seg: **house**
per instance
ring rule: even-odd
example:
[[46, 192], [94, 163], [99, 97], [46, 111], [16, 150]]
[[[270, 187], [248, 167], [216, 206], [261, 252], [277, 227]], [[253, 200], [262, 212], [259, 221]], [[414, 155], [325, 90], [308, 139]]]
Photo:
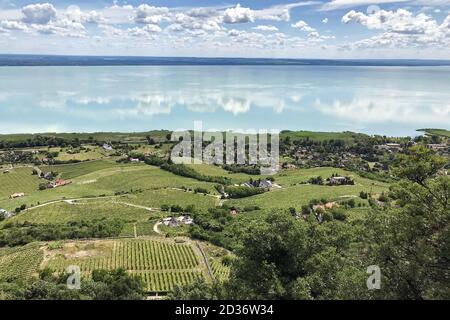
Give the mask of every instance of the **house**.
[[350, 180], [352, 179], [346, 177], [342, 177], [336, 176], [337, 177], [332, 177], [328, 179], [329, 185], [335, 186], [333, 185], [345, 185], [354, 184], [353, 180]]
[[162, 222], [163, 222], [164, 225], [172, 227], [178, 227], [184, 224], [185, 225], [190, 225], [194, 224], [194, 220], [188, 215], [184, 215], [177, 218], [173, 217], [164, 218]]
[[43, 173], [42, 172], [41, 177], [47, 180], [52, 180], [54, 177], [52, 172], [46, 172], [48, 173]]
[[130, 156], [129, 161], [134, 163], [138, 163], [141, 161], [137, 158], [131, 158]]
[[112, 151], [113, 149], [114, 148], [110, 145], [105, 143], [106, 144], [102, 144], [104, 145], [102, 146], [105, 151]]
[[68, 185], [72, 183], [72, 181], [60, 179], [58, 179], [54, 182], [50, 182], [47, 186], [47, 188], [51, 189], [52, 188], [56, 188]]
[[444, 151], [448, 149], [450, 147], [445, 144], [429, 144], [428, 143], [427, 148], [435, 151]]
[[375, 147], [376, 149], [383, 150], [391, 152], [399, 152], [403, 150], [402, 146], [400, 144], [396, 143], [385, 143], [387, 144], [376, 146]]
[[15, 193], [9, 196], [11, 197], [9, 198], [13, 199], [23, 197], [25, 196], [25, 193]]
[[242, 186], [250, 188], [257, 188], [255, 187], [262, 188], [268, 190], [270, 190], [274, 188], [280, 188], [282, 187], [272, 182], [271, 180], [267, 179], [262, 179], [264, 180], [259, 180], [251, 181], [241, 184], [241, 186]]
[[0, 209], [0, 216], [3, 216], [4, 219], [8, 219], [16, 215], [15, 214], [14, 212], [9, 212], [3, 209]]

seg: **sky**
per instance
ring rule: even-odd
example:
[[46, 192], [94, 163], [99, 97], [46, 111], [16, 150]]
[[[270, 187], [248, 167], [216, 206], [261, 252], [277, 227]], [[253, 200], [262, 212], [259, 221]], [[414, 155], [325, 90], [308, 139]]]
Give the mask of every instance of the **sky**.
[[65, 0], [44, 2], [0, 0], [0, 53], [84, 55], [175, 56], [218, 57], [312, 58], [323, 58], [336, 59], [355, 58], [446, 59], [450, 59], [450, 0], [308, 0], [293, 2], [278, 0], [251, 0], [246, 1], [192, 0], [143, 1]]

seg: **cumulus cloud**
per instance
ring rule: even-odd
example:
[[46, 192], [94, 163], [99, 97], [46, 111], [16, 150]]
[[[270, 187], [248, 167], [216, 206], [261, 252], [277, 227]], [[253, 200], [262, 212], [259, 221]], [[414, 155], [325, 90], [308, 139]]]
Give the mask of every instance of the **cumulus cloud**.
[[432, 45], [445, 46], [449, 45], [450, 35], [450, 30], [449, 26], [450, 20], [450, 15], [440, 24], [432, 17], [424, 13], [414, 14], [406, 9], [399, 9], [395, 11], [388, 11], [382, 10], [369, 14], [358, 12], [352, 10], [342, 17], [342, 22], [346, 24], [352, 23], [358, 23], [372, 30], [380, 30], [384, 33], [362, 40], [349, 44], [345, 44], [344, 48], [366, 48], [389, 47], [420, 47]]
[[169, 9], [166, 7], [157, 7], [151, 6], [147, 4], [143, 4], [138, 7], [136, 11], [136, 15], [134, 19], [136, 23], [145, 24], [158, 24], [165, 18], [168, 13], [169, 15]]
[[103, 14], [96, 11], [95, 10], [87, 12], [82, 11], [78, 6], [69, 6], [65, 12], [65, 16], [70, 20], [74, 22], [83, 23], [106, 23], [106, 20]]
[[280, 30], [276, 27], [271, 25], [259, 25], [255, 27], [252, 28], [255, 30], [264, 31], [275, 32]]
[[33, 4], [26, 6], [22, 8], [22, 12], [24, 16], [22, 20], [23, 22], [33, 24], [46, 24], [56, 17], [57, 12], [55, 8], [52, 4], [48, 3], [44, 3], [42, 4]]
[[254, 11], [249, 8], [242, 7], [240, 6], [242, 5], [238, 4], [233, 8], [229, 8], [225, 10], [223, 18], [224, 23], [232, 24], [254, 22], [255, 20], [255, 16]]
[[315, 32], [316, 32], [316, 30], [308, 25], [309, 24], [302, 20], [301, 20], [296, 23], [291, 25], [291, 27], [299, 29], [302, 31], [310, 33]]
[[5, 20], [0, 22], [0, 29], [9, 30], [19, 30], [23, 31], [27, 30], [27, 26], [23, 23], [19, 21], [15, 21]]

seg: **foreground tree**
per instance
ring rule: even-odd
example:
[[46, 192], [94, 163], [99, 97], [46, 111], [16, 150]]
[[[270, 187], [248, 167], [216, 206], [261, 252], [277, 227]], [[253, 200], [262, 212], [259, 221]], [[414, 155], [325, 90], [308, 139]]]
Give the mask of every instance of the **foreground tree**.
[[439, 174], [448, 160], [436, 155], [431, 151], [421, 147], [415, 147], [410, 150], [409, 154], [400, 156], [393, 171], [401, 180], [397, 185], [393, 187], [391, 196], [395, 199], [396, 206], [389, 210], [373, 214], [370, 218], [371, 232], [370, 244], [372, 249], [374, 263], [380, 265], [383, 278], [383, 288], [379, 293], [379, 297], [394, 299], [450, 299], [450, 177]]

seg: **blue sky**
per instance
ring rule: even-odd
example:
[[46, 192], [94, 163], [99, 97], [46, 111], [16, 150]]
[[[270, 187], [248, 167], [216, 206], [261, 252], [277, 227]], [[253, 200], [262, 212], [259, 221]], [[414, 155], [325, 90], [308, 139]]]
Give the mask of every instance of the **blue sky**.
[[282, 1], [278, 0], [238, 1], [175, 0], [161, 1], [107, 1], [69, 0], [44, 2], [0, 0], [0, 53], [73, 54], [106, 55], [191, 56], [323, 58], [421, 58], [450, 59], [450, 0], [326, 0]]

